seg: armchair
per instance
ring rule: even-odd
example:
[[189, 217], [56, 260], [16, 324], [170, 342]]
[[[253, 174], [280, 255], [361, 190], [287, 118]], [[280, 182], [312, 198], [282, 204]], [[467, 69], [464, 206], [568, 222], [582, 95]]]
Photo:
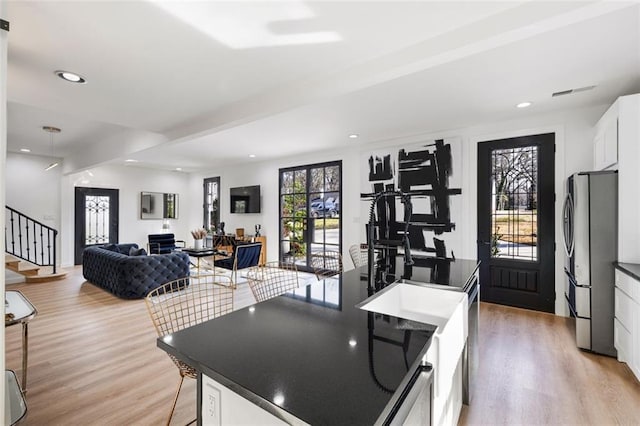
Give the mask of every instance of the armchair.
[[181, 240], [176, 240], [174, 233], [166, 233], [162, 234], [148, 234], [148, 254], [163, 254], [170, 253], [179, 248], [185, 248], [185, 241]]
[[227, 258], [215, 260], [214, 266], [225, 269], [232, 271], [231, 272], [234, 289], [237, 287], [237, 271], [255, 266], [257, 266], [259, 262], [262, 245], [261, 243], [252, 243], [250, 244], [246, 244], [238, 245], [231, 256]]

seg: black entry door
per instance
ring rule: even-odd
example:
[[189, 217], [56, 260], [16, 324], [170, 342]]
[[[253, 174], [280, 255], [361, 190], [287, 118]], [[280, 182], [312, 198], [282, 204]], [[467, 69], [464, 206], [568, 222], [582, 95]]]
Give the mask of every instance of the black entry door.
[[280, 169], [280, 260], [286, 262], [294, 262], [299, 270], [312, 272], [312, 256], [325, 256], [329, 252], [341, 253], [342, 243], [341, 199], [342, 161], [330, 162]]
[[481, 298], [485, 301], [548, 312], [555, 312], [554, 213], [554, 134], [543, 134], [478, 143], [478, 257], [481, 262], [480, 270]]
[[113, 189], [75, 187], [75, 249], [74, 264], [78, 265], [82, 263], [82, 253], [85, 248], [92, 245], [100, 245], [110, 243], [118, 243], [118, 198], [119, 190]]

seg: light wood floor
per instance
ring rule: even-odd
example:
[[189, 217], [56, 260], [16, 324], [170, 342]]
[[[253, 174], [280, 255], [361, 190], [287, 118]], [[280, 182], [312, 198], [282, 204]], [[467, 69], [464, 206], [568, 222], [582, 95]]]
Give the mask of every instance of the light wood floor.
[[612, 358], [584, 352], [575, 347], [575, 339], [569, 319], [553, 315], [485, 303], [481, 305], [479, 338], [480, 358], [480, 367], [473, 385], [471, 406], [463, 408], [460, 425], [486, 424], [491, 425], [556, 425], [612, 425], [616, 424], [631, 425], [640, 424], [640, 385], [626, 365]]
[[[30, 325], [29, 374], [26, 425], [159, 425], [165, 423], [169, 407], [179, 379], [178, 370], [162, 350], [155, 348], [156, 335], [142, 300], [127, 301], [119, 299], [85, 281], [77, 267], [62, 281], [48, 283], [7, 285], [7, 289], [21, 290], [38, 309], [38, 315]], [[485, 424], [640, 424], [640, 386], [625, 365], [610, 358], [585, 353], [576, 349], [565, 318], [488, 304], [481, 304], [480, 347], [481, 365], [473, 385], [472, 406], [464, 408], [460, 423], [464, 425]], [[186, 379], [172, 424], [186, 424], [195, 417], [195, 381]], [[20, 327], [6, 328], [6, 365], [21, 377]], [[237, 308], [254, 302], [247, 285], [240, 284], [235, 299]]]

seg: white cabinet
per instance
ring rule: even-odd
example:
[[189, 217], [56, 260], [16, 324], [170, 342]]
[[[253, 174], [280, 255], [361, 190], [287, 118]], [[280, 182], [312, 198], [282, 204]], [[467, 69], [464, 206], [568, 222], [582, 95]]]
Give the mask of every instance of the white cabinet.
[[615, 275], [615, 308], [614, 331], [614, 343], [618, 353], [618, 360], [627, 363], [630, 368], [639, 380], [640, 378], [640, 281], [636, 280], [632, 277], [621, 271], [616, 268]]
[[594, 170], [602, 170], [612, 168], [618, 164], [618, 118], [619, 103], [617, 100], [602, 117], [596, 125], [596, 134], [593, 145], [594, 165]]
[[[206, 426], [245, 425], [257, 424], [268, 426], [284, 426], [288, 424], [301, 425], [307, 424], [289, 415], [288, 422], [282, 420], [257, 405], [253, 403], [204, 374], [202, 374], [201, 385], [201, 425]], [[270, 405], [269, 401], [264, 404]]]
[[618, 161], [617, 165], [618, 173], [618, 261], [620, 262], [640, 264], [640, 219], [640, 165], [640, 94], [619, 97], [610, 110], [617, 113], [618, 121], [617, 133], [618, 137]]

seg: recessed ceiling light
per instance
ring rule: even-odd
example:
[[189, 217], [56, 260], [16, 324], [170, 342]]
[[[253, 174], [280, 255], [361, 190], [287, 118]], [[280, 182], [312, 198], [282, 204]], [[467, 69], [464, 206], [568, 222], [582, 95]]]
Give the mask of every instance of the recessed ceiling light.
[[532, 105], [532, 102], [524, 101], [526, 102], [522, 102], [516, 105], [517, 108], [524, 108], [528, 107]]
[[254, 154], [249, 154], [248, 157], [250, 158], [254, 158], [257, 156]]
[[59, 70], [55, 71], [56, 75], [66, 81], [82, 84], [86, 83], [86, 79], [83, 77], [75, 73], [67, 71]]
[[182, 171], [182, 168], [180, 167], [176, 167], [175, 170], [178, 171]]
[[355, 134], [350, 134], [348, 137], [352, 139], [355, 139], [359, 137], [359, 135], [354, 133]]
[[23, 152], [27, 153], [31, 152], [31, 150], [27, 148], [21, 148], [20, 151]]
[[125, 162], [130, 163], [135, 163], [139, 161], [135, 159], [134, 159], [126, 159]]

